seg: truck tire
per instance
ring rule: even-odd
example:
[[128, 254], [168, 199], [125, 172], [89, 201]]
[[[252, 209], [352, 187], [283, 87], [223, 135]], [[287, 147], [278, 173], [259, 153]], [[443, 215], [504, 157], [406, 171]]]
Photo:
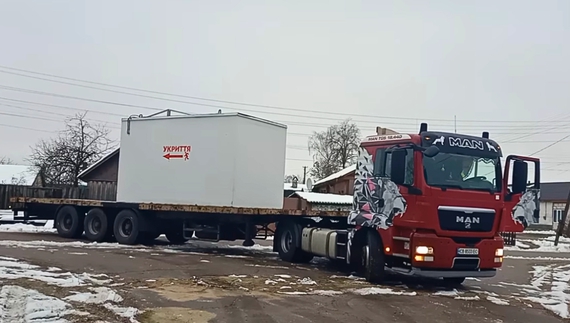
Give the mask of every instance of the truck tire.
[[166, 233], [165, 235], [168, 240], [171, 244], [175, 244], [175, 245], [187, 243], [186, 242], [189, 240], [184, 238], [182, 230], [177, 230], [179, 231], [171, 231]]
[[367, 232], [367, 244], [363, 246], [362, 257], [362, 267], [365, 279], [371, 283], [379, 283], [383, 281], [385, 277], [385, 258], [383, 244], [380, 235], [376, 232], [371, 230]]
[[445, 284], [449, 286], [458, 286], [464, 283], [466, 277], [449, 277], [443, 279], [444, 283]]
[[139, 239], [143, 237], [140, 231], [139, 220], [137, 215], [134, 211], [126, 209], [119, 212], [116, 217], [114, 222], [113, 229], [115, 238], [119, 244], [133, 245], [138, 243]]
[[66, 238], [72, 238], [76, 239], [81, 238], [84, 228], [83, 214], [79, 214], [76, 208], [69, 205], [67, 205], [62, 207], [57, 211], [55, 225], [59, 236]]
[[108, 241], [112, 234], [112, 229], [109, 224], [107, 216], [103, 210], [99, 208], [94, 208], [89, 210], [86, 216], [84, 221], [85, 235], [87, 239], [91, 241], [98, 242]]
[[283, 223], [278, 229], [277, 235], [276, 248], [282, 260], [292, 263], [304, 263], [309, 262], [313, 259], [313, 255], [296, 246], [298, 246], [301, 239], [301, 226], [295, 223], [290, 222], [288, 223]]

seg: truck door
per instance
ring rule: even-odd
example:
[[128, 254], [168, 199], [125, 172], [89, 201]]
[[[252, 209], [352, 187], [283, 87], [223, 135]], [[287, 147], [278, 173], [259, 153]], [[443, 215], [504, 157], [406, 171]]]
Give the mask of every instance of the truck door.
[[[504, 200], [504, 206], [500, 226], [500, 231], [505, 232], [521, 232], [532, 223], [537, 223], [539, 218], [540, 196], [540, 160], [536, 158], [512, 155], [509, 155], [506, 159], [504, 171], [502, 195]], [[534, 169], [533, 176], [528, 171]]]

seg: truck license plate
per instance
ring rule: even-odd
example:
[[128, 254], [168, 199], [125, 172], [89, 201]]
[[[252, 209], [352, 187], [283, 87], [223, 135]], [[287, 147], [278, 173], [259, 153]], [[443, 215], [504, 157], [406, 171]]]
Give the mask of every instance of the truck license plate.
[[478, 255], [479, 251], [477, 248], [458, 248], [457, 252], [459, 256], [460, 255]]

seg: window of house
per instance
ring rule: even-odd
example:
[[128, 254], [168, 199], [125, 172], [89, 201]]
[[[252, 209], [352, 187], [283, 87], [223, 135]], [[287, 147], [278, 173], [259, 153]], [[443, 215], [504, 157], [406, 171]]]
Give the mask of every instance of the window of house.
[[562, 221], [563, 211], [565, 210], [559, 209], [554, 209], [553, 212], [553, 221], [554, 223], [558, 223], [558, 222]]

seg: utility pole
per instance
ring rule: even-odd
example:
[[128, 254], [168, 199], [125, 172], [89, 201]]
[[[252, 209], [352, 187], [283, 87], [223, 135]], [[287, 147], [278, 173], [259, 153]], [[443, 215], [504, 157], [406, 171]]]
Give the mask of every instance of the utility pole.
[[303, 179], [302, 184], [306, 184], [306, 175], [308, 166], [303, 166], [304, 171], [303, 172]]
[[558, 223], [558, 225], [555, 239], [554, 244], [556, 246], [558, 245], [560, 234], [561, 236], [564, 232], [567, 237], [569, 235], [570, 231], [569, 227], [570, 217], [568, 217], [568, 212], [570, 204], [570, 188], [569, 190], [565, 206], [563, 213], [562, 218]]

